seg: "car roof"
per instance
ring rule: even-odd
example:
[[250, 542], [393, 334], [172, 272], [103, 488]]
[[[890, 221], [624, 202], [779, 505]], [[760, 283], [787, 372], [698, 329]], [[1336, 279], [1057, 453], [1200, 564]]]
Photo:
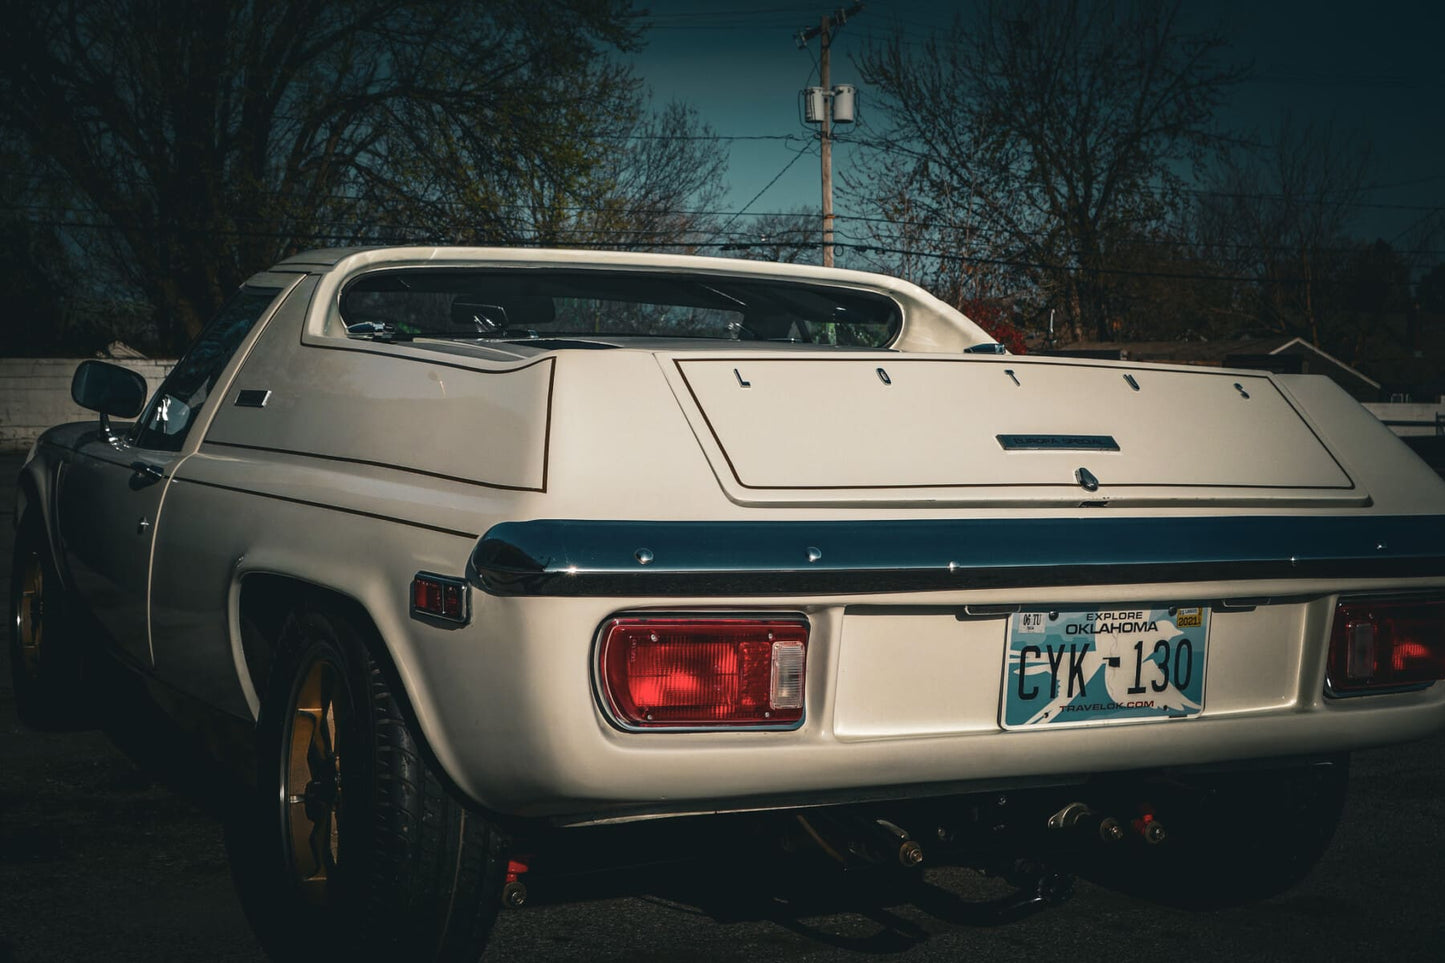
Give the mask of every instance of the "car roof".
[[282, 260], [271, 269], [276, 271], [321, 270], [344, 267], [400, 265], [496, 266], [518, 264], [570, 267], [612, 267], [669, 271], [709, 272], [852, 282], [884, 287], [913, 286], [893, 276], [849, 269], [827, 268], [813, 265], [688, 254], [530, 247], [415, 246], [327, 248], [305, 251]]
[[812, 265], [685, 254], [530, 247], [478, 247], [417, 245], [315, 249], [291, 256], [269, 269], [273, 272], [302, 272], [345, 277], [373, 269], [435, 267], [465, 268], [529, 266], [558, 268], [613, 269], [667, 273], [707, 274], [840, 284], [886, 292], [905, 305], [904, 330], [893, 346], [903, 350], [957, 350], [994, 340], [960, 312], [911, 282], [885, 274]]

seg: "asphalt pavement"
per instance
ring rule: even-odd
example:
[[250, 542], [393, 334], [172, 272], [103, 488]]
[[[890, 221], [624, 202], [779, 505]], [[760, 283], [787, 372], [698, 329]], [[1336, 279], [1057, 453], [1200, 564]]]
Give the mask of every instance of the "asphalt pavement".
[[[905, 899], [851, 885], [779, 893], [765, 864], [691, 881], [637, 879], [634, 895], [502, 911], [485, 961], [857, 961], [885, 958], [908, 961], [1001, 960], [1328, 960], [1385, 961], [1439, 959], [1445, 939], [1445, 735], [1414, 744], [1356, 754], [1343, 824], [1324, 860], [1303, 884], [1281, 896], [1247, 908], [1195, 913], [1164, 908], [1080, 882], [1073, 900], [1017, 922], [990, 926], [975, 921], [961, 900], [997, 894], [996, 884], [959, 869], [928, 870], [928, 888]], [[135, 762], [100, 731], [35, 734], [15, 721], [8, 660], [0, 660], [0, 963], [56, 961], [258, 961], [264, 959], [233, 890], [216, 802], [174, 771], [161, 776]], [[0, 455], [0, 590], [8, 594], [12, 536], [13, 480], [20, 458]], [[1271, 820], [1268, 800], [1261, 800], [1259, 820]]]

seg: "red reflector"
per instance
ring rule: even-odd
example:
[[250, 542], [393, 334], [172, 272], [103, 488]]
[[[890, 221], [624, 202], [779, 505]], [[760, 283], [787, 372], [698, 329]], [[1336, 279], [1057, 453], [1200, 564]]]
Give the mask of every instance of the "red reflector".
[[426, 573], [416, 573], [411, 588], [412, 612], [461, 623], [469, 622], [468, 597], [468, 587], [465, 582], [458, 579]]
[[795, 726], [803, 719], [804, 670], [808, 625], [798, 620], [708, 619], [614, 619], [605, 627], [598, 656], [603, 693], [614, 718], [630, 727]]
[[1398, 600], [1353, 600], [1340, 602], [1336, 608], [1328, 661], [1328, 686], [1333, 693], [1346, 694], [1427, 684], [1445, 677], [1445, 601]]

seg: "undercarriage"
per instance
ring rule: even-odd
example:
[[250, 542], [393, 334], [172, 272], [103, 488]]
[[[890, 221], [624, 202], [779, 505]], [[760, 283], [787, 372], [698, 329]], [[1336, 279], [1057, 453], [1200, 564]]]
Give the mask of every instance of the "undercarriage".
[[502, 902], [509, 907], [668, 888], [678, 879], [727, 878], [734, 893], [774, 899], [794, 898], [799, 890], [843, 881], [892, 889], [906, 899], [928, 867], [966, 867], [995, 880], [1002, 895], [954, 908], [979, 924], [1006, 922], [1069, 899], [1078, 877], [1160, 903], [1193, 907], [1221, 906], [1258, 900], [1288, 888], [1305, 876], [1327, 847], [1342, 809], [1349, 759], [1343, 755], [1309, 760], [1271, 761], [1229, 770], [1113, 774], [1070, 785], [887, 803], [666, 819], [620, 825], [544, 831], [515, 826]]

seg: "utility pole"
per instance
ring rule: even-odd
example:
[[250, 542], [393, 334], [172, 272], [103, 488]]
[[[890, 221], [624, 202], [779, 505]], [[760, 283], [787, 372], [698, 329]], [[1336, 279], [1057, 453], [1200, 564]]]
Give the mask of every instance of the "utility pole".
[[[820, 41], [820, 110], [816, 119], [809, 115], [809, 121], [820, 123], [821, 187], [822, 197], [822, 263], [826, 268], [834, 265], [834, 224], [832, 174], [832, 132], [835, 95], [840, 93], [832, 88], [830, 77], [830, 48], [832, 35], [848, 18], [857, 14], [863, 7], [861, 0], [845, 10], [840, 8], [832, 13], [823, 15], [819, 27], [809, 28], [798, 35], [798, 45], [801, 50], [816, 35]], [[852, 122], [852, 87], [847, 87], [848, 109], [846, 120], [840, 115], [839, 122]], [[807, 93], [810, 99], [817, 88], [810, 88]]]
[[[834, 267], [834, 223], [832, 169], [832, 110], [830, 101], [823, 112], [820, 130], [821, 180], [822, 202], [822, 262], [825, 267]], [[832, 30], [831, 17], [823, 15], [820, 32], [820, 83], [825, 91], [831, 92], [830, 75], [830, 43]]]

